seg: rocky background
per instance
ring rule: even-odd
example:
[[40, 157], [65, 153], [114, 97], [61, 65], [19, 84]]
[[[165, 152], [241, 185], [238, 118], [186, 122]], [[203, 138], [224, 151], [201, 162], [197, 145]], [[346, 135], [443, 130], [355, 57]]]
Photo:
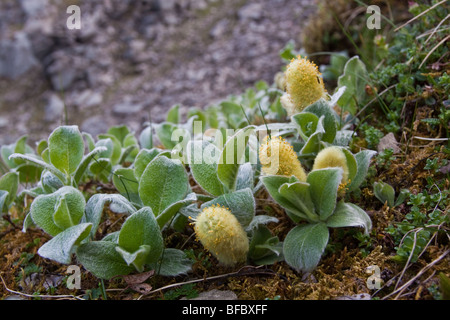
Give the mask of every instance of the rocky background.
[[[299, 47], [301, 28], [315, 8], [312, 0], [79, 0], [1, 0], [0, 8], [0, 145], [12, 142], [26, 133], [32, 142], [46, 137], [55, 127], [64, 123], [77, 124], [81, 129], [94, 135], [105, 132], [112, 125], [125, 124], [138, 133], [146, 121], [158, 122], [164, 120], [167, 110], [175, 104], [180, 104], [183, 110], [193, 106], [204, 107], [234, 94], [239, 94], [260, 79], [272, 84], [274, 76], [283, 65], [278, 52], [292, 39]], [[69, 30], [66, 26], [68, 5], [80, 5], [82, 26], [80, 30]]]

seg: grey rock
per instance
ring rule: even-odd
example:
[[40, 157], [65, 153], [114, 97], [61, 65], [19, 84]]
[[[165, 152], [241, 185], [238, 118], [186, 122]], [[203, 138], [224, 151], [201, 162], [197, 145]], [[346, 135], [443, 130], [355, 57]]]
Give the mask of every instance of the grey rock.
[[0, 128], [8, 127], [6, 126], [9, 124], [9, 120], [5, 117], [0, 117]]
[[336, 300], [371, 300], [371, 298], [370, 294], [364, 293], [360, 293], [362, 294], [357, 294], [349, 296], [341, 296], [334, 299]]
[[27, 16], [28, 18], [32, 18], [44, 13], [45, 13], [46, 10], [49, 3], [49, 1], [47, 0], [20, 0], [20, 3], [23, 10]]
[[38, 273], [33, 273], [24, 280], [24, 281], [27, 286], [29, 286], [33, 287], [40, 284], [42, 281], [43, 283], [42, 284], [45, 289], [48, 289], [52, 287], [55, 288], [62, 282], [63, 276], [54, 274], [47, 275], [43, 275]]
[[399, 149], [398, 143], [393, 133], [391, 132], [389, 133], [381, 139], [377, 148], [378, 152], [380, 152], [386, 149], [391, 148], [393, 149], [394, 153], [396, 153], [400, 152], [400, 147]]
[[137, 113], [143, 110], [144, 106], [144, 105], [140, 103], [135, 103], [128, 100], [130, 99], [125, 99], [125, 100], [114, 105], [112, 109], [114, 114], [119, 115], [125, 116], [126, 115]]
[[160, 0], [159, 3], [159, 8], [162, 10], [166, 11], [171, 10], [175, 7], [176, 1], [177, 0]]
[[103, 97], [101, 93], [92, 91], [93, 90], [88, 89], [76, 94], [74, 98], [74, 104], [82, 108], [89, 108], [93, 107], [98, 106], [103, 102]]
[[56, 121], [56, 120], [60, 119], [64, 111], [65, 104], [64, 103], [56, 94], [52, 94], [49, 98], [46, 107], [45, 105], [44, 116], [44, 120], [50, 122]]
[[27, 35], [22, 32], [17, 32], [13, 40], [7, 39], [0, 41], [0, 77], [3, 77], [15, 80], [33, 68], [39, 66], [39, 64], [33, 53], [32, 47]]
[[201, 292], [196, 298], [188, 299], [184, 298], [180, 300], [237, 300], [238, 298], [236, 294], [232, 291], [228, 290], [224, 291], [222, 290], [214, 289], [209, 291], [203, 292]]
[[69, 52], [63, 50], [59, 50], [52, 53], [49, 59], [53, 60], [47, 69], [47, 73], [50, 77], [52, 86], [55, 91], [66, 91], [72, 88], [76, 81], [85, 78], [86, 72], [82, 57], [77, 56]]
[[209, 33], [212, 38], [219, 38], [225, 34], [230, 24], [228, 19], [221, 19], [210, 31], [210, 33]]
[[240, 20], [258, 20], [262, 18], [263, 14], [263, 8], [261, 4], [259, 3], [251, 3], [244, 5], [238, 12], [238, 16]]
[[109, 125], [105, 120], [105, 117], [102, 115], [96, 115], [86, 119], [81, 125], [80, 127], [83, 132], [87, 132], [93, 136], [97, 136], [99, 134], [107, 132]]
[[6, 300], [27, 300], [21, 296], [17, 295], [9, 295], [11, 296], [7, 296], [7, 297], [3, 299]]

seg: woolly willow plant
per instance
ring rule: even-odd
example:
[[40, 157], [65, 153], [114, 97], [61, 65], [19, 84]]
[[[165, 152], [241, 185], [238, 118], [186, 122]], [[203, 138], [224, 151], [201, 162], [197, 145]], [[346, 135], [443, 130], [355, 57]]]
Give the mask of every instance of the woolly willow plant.
[[312, 62], [299, 56], [295, 59], [292, 59], [287, 68], [285, 74], [285, 81], [287, 98], [282, 100], [285, 104], [284, 105], [289, 116], [293, 115], [302, 111], [303, 109], [312, 104], [321, 98], [325, 97], [326, 93], [323, 80], [317, 66]]
[[238, 263], [246, 261], [249, 248], [249, 241], [246, 233], [237, 219], [228, 208], [213, 205], [213, 206], [204, 208], [202, 212], [197, 217], [195, 221], [195, 233], [198, 239], [206, 249], [212, 253], [218, 260], [222, 264], [228, 266], [232, 266]]
[[279, 175], [294, 176], [301, 181], [306, 181], [306, 174], [292, 146], [281, 137], [278, 136], [271, 138], [267, 136], [264, 140], [260, 147], [259, 153], [259, 157], [262, 167], [263, 174], [270, 175]]

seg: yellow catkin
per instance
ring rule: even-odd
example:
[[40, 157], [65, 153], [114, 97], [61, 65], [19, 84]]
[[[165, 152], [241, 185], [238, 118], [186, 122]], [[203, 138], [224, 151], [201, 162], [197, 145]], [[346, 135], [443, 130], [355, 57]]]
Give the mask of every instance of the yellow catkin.
[[[293, 59], [287, 67], [285, 73], [285, 80], [287, 96], [291, 101], [294, 107], [286, 109], [289, 116], [301, 112], [303, 109], [312, 104], [321, 98], [326, 96], [326, 92], [323, 80], [317, 66], [312, 62], [307, 59], [298, 56], [297, 59]], [[290, 105], [285, 102], [284, 105]]]
[[306, 174], [292, 146], [281, 137], [274, 137], [270, 138], [266, 137], [260, 147], [259, 152], [259, 156], [262, 167], [263, 174], [270, 175], [277, 175], [294, 176], [301, 181], [306, 182]]
[[349, 171], [346, 157], [344, 153], [340, 147], [332, 146], [333, 147], [328, 147], [320, 151], [317, 155], [314, 162], [313, 170], [320, 169], [335, 167], [339, 167], [343, 169], [343, 176], [341, 182], [343, 188], [349, 181], [348, 180]]
[[228, 208], [217, 206], [212, 206], [206, 208], [196, 217], [194, 230], [197, 238], [208, 251], [213, 254], [222, 265], [228, 266], [232, 266], [245, 261], [249, 250], [249, 241], [245, 231], [237, 219]]

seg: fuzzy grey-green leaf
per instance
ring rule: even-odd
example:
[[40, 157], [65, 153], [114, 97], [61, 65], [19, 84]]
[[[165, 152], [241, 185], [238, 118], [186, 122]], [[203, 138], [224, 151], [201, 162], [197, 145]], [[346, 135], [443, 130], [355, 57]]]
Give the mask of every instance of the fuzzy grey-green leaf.
[[8, 191], [8, 195], [4, 198], [3, 206], [0, 206], [0, 213], [4, 210], [1, 210], [6, 208], [6, 210], [7, 210], [14, 200], [16, 196], [18, 190], [19, 182], [19, 175], [15, 172], [9, 172], [0, 177], [0, 190]]
[[155, 262], [160, 256], [163, 250], [164, 246], [162, 235], [152, 210], [148, 207], [144, 207], [127, 218], [122, 227], [119, 234], [118, 243], [120, 247], [130, 253], [138, 251], [142, 245], [146, 245], [150, 247], [150, 250], [145, 258], [147, 263]]
[[57, 235], [53, 238], [47, 242], [38, 250], [38, 254], [42, 257], [55, 261], [60, 263], [67, 264], [71, 262], [71, 256], [73, 252], [74, 246], [78, 245], [81, 241], [87, 237], [91, 229], [92, 224], [88, 223], [83, 223], [78, 225], [70, 227]]
[[53, 131], [48, 140], [48, 145], [50, 160], [53, 165], [62, 172], [68, 175], [74, 173], [82, 159], [84, 154], [84, 142], [81, 134], [77, 126], [61, 126]]
[[190, 188], [187, 174], [182, 164], [179, 160], [172, 160], [164, 156], [160, 156], [152, 161], [145, 169], [139, 181], [139, 195], [144, 205], [151, 207], [155, 216], [157, 216], [172, 204], [185, 198], [188, 193]]
[[128, 266], [124, 259], [122, 257], [116, 250], [117, 244], [107, 241], [95, 241], [82, 244], [78, 247], [76, 252], [79, 262], [89, 271], [97, 277], [103, 279], [110, 279], [115, 276], [129, 274], [136, 269], [132, 266]]
[[328, 242], [329, 236], [329, 232], [327, 226], [323, 223], [317, 223], [315, 224], [309, 224], [297, 226], [290, 231], [286, 237], [283, 244], [283, 251], [286, 262], [292, 267], [298, 271], [309, 272], [316, 268]]
[[86, 203], [83, 195], [79, 190], [69, 186], [65, 186], [51, 194], [39, 195], [32, 203], [30, 209], [31, 216], [33, 221], [37, 225], [50, 235], [55, 236], [65, 229], [56, 224], [54, 220], [54, 216], [58, 203], [61, 198], [65, 198], [68, 212], [73, 225], [78, 224], [83, 217]]
[[324, 221], [332, 214], [336, 206], [337, 192], [342, 179], [343, 171], [341, 168], [328, 168], [324, 169], [312, 170], [307, 177], [307, 181], [310, 185], [310, 193], [312, 201], [314, 204], [316, 213], [319, 214], [321, 220]]
[[95, 234], [99, 225], [105, 204], [108, 203], [114, 203], [124, 211], [122, 212], [131, 214], [136, 212], [136, 208], [124, 197], [118, 194], [94, 194], [88, 201], [86, 204], [85, 217], [85, 221], [93, 224], [91, 234], [92, 238]]
[[357, 206], [353, 204], [349, 203], [339, 202], [336, 207], [336, 209], [332, 216], [328, 218], [326, 223], [328, 227], [334, 227], [332, 228], [341, 227], [360, 227], [364, 228], [364, 233], [368, 234], [372, 227], [372, 223], [370, 218], [364, 210]]
[[214, 144], [204, 141], [198, 140], [200, 141], [190, 141], [187, 146], [188, 157], [188, 161], [193, 177], [200, 186], [211, 195], [218, 196], [224, 193], [224, 187], [218, 177], [217, 170], [220, 151]]
[[187, 258], [186, 254], [182, 251], [177, 249], [171, 248], [165, 249], [160, 261], [151, 263], [150, 267], [158, 272], [159, 275], [172, 277], [177, 276], [182, 274], [186, 274], [191, 270], [193, 262], [191, 259]]
[[350, 191], [357, 189], [365, 179], [367, 174], [371, 159], [376, 153], [376, 151], [370, 150], [363, 150], [358, 153], [355, 156], [356, 161], [357, 165], [357, 172], [355, 176], [348, 187]]

